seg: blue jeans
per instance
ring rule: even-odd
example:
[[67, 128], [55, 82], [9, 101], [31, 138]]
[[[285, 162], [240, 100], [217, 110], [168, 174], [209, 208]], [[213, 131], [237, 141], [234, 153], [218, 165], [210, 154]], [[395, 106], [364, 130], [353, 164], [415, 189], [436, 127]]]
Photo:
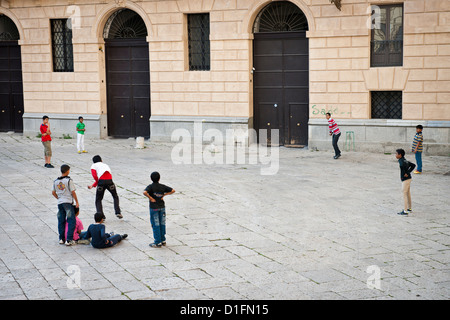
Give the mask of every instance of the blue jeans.
[[165, 236], [166, 232], [166, 217], [165, 208], [161, 208], [155, 209], [150, 208], [150, 221], [152, 226], [153, 232], [154, 242], [155, 244], [159, 244], [166, 240]]
[[[63, 203], [58, 205], [58, 211], [57, 215], [58, 221], [58, 227], [59, 239], [68, 241], [73, 240], [73, 236], [75, 228], [76, 222], [76, 218], [74, 210], [74, 206], [70, 203]], [[65, 239], [65, 227], [66, 221], [67, 219], [68, 226], [67, 239]]]
[[[99, 249], [111, 247], [122, 241], [122, 235], [118, 234], [110, 235], [112, 234], [106, 234], [107, 236], [108, 244], [105, 243], [100, 246], [96, 246], [94, 247]], [[78, 240], [89, 240], [91, 239], [87, 237], [87, 233], [88, 232], [84, 231], [80, 233], [80, 239]]]
[[108, 238], [106, 239], [108, 242], [107, 244], [105, 243], [98, 247], [99, 246], [94, 247], [100, 249], [104, 248], [108, 248], [113, 246], [122, 241], [122, 236], [119, 234], [112, 235], [108, 234], [107, 233]]
[[417, 152], [415, 153], [415, 157], [417, 165], [417, 166], [416, 170], [420, 172], [422, 172], [422, 152]]

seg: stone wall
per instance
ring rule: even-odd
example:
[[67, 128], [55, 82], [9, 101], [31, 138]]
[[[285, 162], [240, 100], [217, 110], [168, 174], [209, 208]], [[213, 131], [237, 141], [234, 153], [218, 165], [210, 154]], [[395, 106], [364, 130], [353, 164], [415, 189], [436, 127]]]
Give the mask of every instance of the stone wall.
[[[310, 105], [309, 146], [313, 148], [329, 147], [326, 124], [325, 113], [330, 111], [337, 122], [344, 125], [344, 131], [340, 141], [345, 140], [345, 130], [355, 131], [358, 150], [390, 150], [393, 146], [402, 147], [408, 151], [417, 123], [429, 127], [424, 130], [425, 142], [428, 146], [424, 152], [449, 155], [450, 151], [450, 108], [448, 102], [450, 98], [450, 1], [431, 0], [427, 1], [404, 1], [404, 33], [403, 66], [370, 68], [370, 29], [366, 27], [369, 1], [354, 1], [343, 1], [342, 10], [338, 17], [325, 2], [313, 1], [311, 8], [315, 14], [316, 30], [309, 32], [310, 46]], [[402, 99], [403, 105], [401, 121], [371, 119], [370, 91], [403, 91]], [[373, 4], [383, 4], [398, 3], [397, 1], [377, 1]]]
[[[450, 156], [450, 129], [448, 121], [398, 120], [376, 119], [338, 119], [337, 122], [341, 132], [341, 136], [339, 140], [339, 148], [343, 151], [362, 151], [388, 153], [395, 153], [395, 149], [402, 148], [409, 154], [416, 131], [416, 126], [421, 125], [425, 128], [423, 129], [424, 143], [424, 154], [429, 155], [433, 155]], [[334, 153], [332, 146], [326, 119], [310, 119], [309, 134], [311, 138], [308, 147], [313, 150], [329, 150]]]
[[[106, 20], [116, 10], [124, 7], [136, 11], [147, 25], [150, 57], [151, 97], [151, 113], [160, 125], [160, 119], [174, 117], [174, 123], [179, 123], [179, 117], [216, 117], [228, 123], [234, 118], [248, 118], [247, 125], [251, 127], [253, 115], [252, 52], [252, 27], [255, 16], [270, 0], [157, 0], [153, 1], [59, 0], [40, 1], [30, 0], [1, 1], [0, 13], [6, 14], [17, 24], [21, 37], [25, 119], [39, 118], [44, 114], [64, 114], [88, 116], [93, 115], [99, 119], [107, 117], [104, 44], [102, 33]], [[404, 0], [404, 47], [403, 67], [370, 68], [370, 29], [367, 25], [370, 15], [369, 5], [399, 3], [392, 0], [379, 0], [373, 3], [367, 0], [342, 0], [341, 12], [328, 0], [292, 0], [305, 14], [309, 23], [310, 83], [310, 144], [321, 140], [314, 129], [320, 119], [324, 119], [322, 112], [332, 110], [335, 118], [353, 120], [370, 119], [370, 90], [403, 90], [403, 119], [418, 121], [444, 121], [442, 125], [449, 127], [450, 115], [448, 102], [450, 98], [450, 0]], [[187, 71], [187, 30], [186, 13], [210, 12], [211, 71]], [[49, 18], [71, 18], [73, 25], [74, 72], [62, 73], [52, 72], [52, 61]], [[103, 120], [94, 134], [98, 137], [107, 137], [107, 121]], [[33, 121], [25, 121], [24, 132], [34, 132], [38, 129], [27, 125]]]

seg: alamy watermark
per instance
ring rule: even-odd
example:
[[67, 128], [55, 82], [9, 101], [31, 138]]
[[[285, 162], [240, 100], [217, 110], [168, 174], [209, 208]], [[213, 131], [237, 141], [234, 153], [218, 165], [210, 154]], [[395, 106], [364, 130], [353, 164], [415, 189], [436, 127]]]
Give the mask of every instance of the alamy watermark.
[[71, 290], [72, 289], [77, 289], [81, 288], [81, 271], [79, 266], [77, 265], [71, 265], [67, 267], [67, 272], [69, 276], [66, 282], [67, 288]]
[[381, 290], [381, 271], [378, 265], [371, 265], [367, 267], [366, 272], [366, 273], [370, 274], [368, 278], [366, 283], [368, 288], [371, 289], [376, 289]]
[[366, 22], [367, 28], [372, 29], [380, 29], [381, 27], [381, 10], [379, 6], [375, 5], [372, 5], [367, 7], [367, 11], [366, 11], [370, 16], [367, 20]]
[[[189, 130], [180, 128], [173, 131], [171, 137], [172, 142], [177, 142], [173, 148], [171, 154], [171, 159], [174, 164], [207, 164], [209, 165], [238, 164], [261, 165], [260, 171], [261, 175], [276, 175], [279, 169], [279, 132], [277, 129], [273, 130], [261, 130], [257, 133], [255, 129], [227, 129], [224, 136], [223, 132], [217, 129], [213, 128], [208, 129], [203, 132], [203, 122], [195, 122], [194, 125], [193, 135]], [[270, 138], [270, 146], [267, 145], [268, 138]], [[259, 143], [256, 142], [259, 137]]]
[[70, 16], [67, 20], [67, 27], [72, 30], [81, 28], [81, 16], [80, 7], [75, 5], [69, 5], [66, 10], [66, 14]]

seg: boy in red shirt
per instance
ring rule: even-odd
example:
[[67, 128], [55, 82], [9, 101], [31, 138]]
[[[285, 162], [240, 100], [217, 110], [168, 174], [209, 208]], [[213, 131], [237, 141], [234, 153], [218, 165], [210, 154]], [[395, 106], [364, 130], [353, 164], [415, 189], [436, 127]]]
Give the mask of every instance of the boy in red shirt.
[[41, 139], [42, 143], [44, 146], [45, 167], [48, 168], [54, 168], [54, 167], [51, 163], [52, 152], [51, 145], [51, 133], [48, 122], [49, 122], [49, 117], [47, 116], [43, 116], [43, 122], [40, 127]]

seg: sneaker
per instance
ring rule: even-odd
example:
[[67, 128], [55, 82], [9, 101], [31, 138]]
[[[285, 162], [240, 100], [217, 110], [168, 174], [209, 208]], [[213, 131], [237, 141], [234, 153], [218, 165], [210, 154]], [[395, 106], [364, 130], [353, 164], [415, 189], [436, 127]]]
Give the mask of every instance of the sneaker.
[[49, 168], [54, 168], [54, 166], [50, 164], [47, 164], [46, 167]]
[[61, 244], [61, 245], [65, 243], [65, 240], [61, 239], [60, 241], [59, 239], [59, 244]]
[[400, 211], [402, 212], [398, 212], [399, 215], [408, 215], [408, 212], [404, 210]]
[[85, 150], [81, 151], [84, 153], [87, 153], [87, 151]]
[[128, 234], [123, 234], [122, 236], [121, 234], [122, 240], [123, 240], [127, 238], [128, 236]]
[[413, 173], [416, 174], [420, 174], [423, 172], [415, 170]]
[[81, 151], [78, 151], [78, 154], [81, 154]]
[[65, 243], [66, 246], [70, 246], [76, 244], [75, 241], [71, 240], [67, 241]]
[[77, 244], [83, 244], [88, 245], [90, 244], [90, 240], [86, 239], [81, 239], [77, 241]]
[[161, 245], [164, 246], [166, 246], [166, 241], [162, 241]]
[[408, 209], [405, 211], [409, 214], [412, 213], [412, 209]]
[[123, 217], [121, 213], [117, 214], [116, 213], [116, 217], [120, 219], [124, 218]]
[[152, 243], [148, 245], [151, 247], [156, 248], [161, 248], [161, 244]]
[[335, 154], [334, 159], [337, 159], [342, 155], [338, 154], [340, 155], [336, 155]]

